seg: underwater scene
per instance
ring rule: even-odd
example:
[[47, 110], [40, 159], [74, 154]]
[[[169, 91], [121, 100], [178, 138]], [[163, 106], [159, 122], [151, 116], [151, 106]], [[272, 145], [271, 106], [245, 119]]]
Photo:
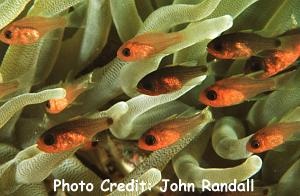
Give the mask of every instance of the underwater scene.
[[300, 196], [300, 72], [299, 66], [300, 46], [300, 0], [0, 0], [0, 196], [138, 196], [181, 196], [185, 195], [216, 196]]

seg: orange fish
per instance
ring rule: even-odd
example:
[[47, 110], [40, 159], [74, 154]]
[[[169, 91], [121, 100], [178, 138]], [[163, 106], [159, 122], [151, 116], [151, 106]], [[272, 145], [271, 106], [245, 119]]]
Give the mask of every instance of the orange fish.
[[139, 139], [138, 143], [138, 147], [141, 149], [148, 151], [154, 151], [167, 147], [182, 138], [184, 134], [191, 130], [201, 123], [206, 118], [204, 114], [201, 112], [200, 113], [190, 117], [184, 118], [178, 118], [170, 120], [165, 121], [158, 124], [151, 128]]
[[185, 85], [187, 82], [196, 77], [206, 74], [207, 70], [207, 66], [196, 66], [192, 67], [184, 66], [175, 66], [173, 67], [166, 67], [155, 71], [150, 73], [143, 78], [142, 78], [137, 85], [137, 91], [144, 94], [152, 96], [156, 96], [162, 94], [170, 93], [175, 91], [181, 89], [183, 85]]
[[246, 147], [249, 152], [256, 153], [261, 153], [272, 149], [282, 144], [291, 136], [296, 132], [300, 130], [300, 121], [294, 121], [296, 122], [279, 123], [273, 124], [267, 127], [263, 128], [258, 131], [251, 137], [246, 146]]
[[59, 113], [65, 109], [71, 104], [72, 104], [77, 97], [85, 91], [86, 91], [88, 87], [86, 83], [81, 83], [79, 84], [67, 84], [63, 85], [63, 89], [64, 88], [66, 92], [66, 96], [64, 98], [58, 99], [51, 99], [46, 102], [46, 111], [51, 114], [55, 114]]
[[290, 76], [293, 72], [290, 72], [283, 75], [274, 78], [262, 79], [257, 79], [247, 76], [235, 76], [223, 79], [218, 81], [213, 85], [207, 88], [200, 93], [199, 97], [199, 101], [206, 105], [214, 107], [222, 107], [235, 105], [244, 102], [244, 101], [254, 97], [259, 94], [263, 92], [272, 91], [278, 88], [284, 81], [288, 80]]
[[75, 148], [81, 146], [85, 145], [92, 141], [92, 137], [99, 132], [104, 130], [108, 128], [114, 121], [110, 118], [104, 117], [106, 118], [94, 119], [81, 119], [69, 121], [55, 126], [51, 128], [47, 131], [41, 135], [37, 142], [38, 148], [43, 151], [49, 153], [56, 153], [70, 150]]
[[146, 33], [139, 35], [136, 36], [130, 40], [129, 40], [122, 45], [117, 52], [117, 57], [122, 60], [125, 61], [136, 61], [151, 57], [152, 56], [156, 54], [161, 52], [167, 48], [172, 45], [180, 42], [183, 38], [182, 34], [178, 32], [174, 32], [176, 33]]
[[267, 78], [277, 74], [278, 73], [286, 69], [287, 68], [297, 60], [299, 56], [299, 52], [298, 51], [286, 50], [272, 50], [264, 52], [265, 56], [263, 57], [252, 57], [248, 59], [245, 66], [246, 70], [254, 71], [261, 68], [265, 71], [264, 72], [261, 76], [261, 78]]
[[16, 81], [10, 81], [12, 82], [0, 83], [0, 98], [1, 98], [16, 91], [19, 85], [20, 84]]
[[217, 37], [208, 44], [207, 49], [208, 53], [209, 53], [217, 58], [222, 59], [229, 59], [246, 58], [251, 56], [263, 50], [276, 48], [280, 46], [281, 44], [280, 40], [275, 38], [269, 38], [263, 37], [253, 33], [231, 33], [233, 34], [228, 34]]
[[14, 45], [23, 45], [32, 44], [36, 42], [41, 38], [47, 33], [55, 29], [59, 28], [63, 28], [67, 25], [67, 21], [66, 18], [62, 17], [49, 18], [38, 16], [34, 16], [30, 17], [26, 17], [12, 23], [7, 26], [1, 31], [0, 36], [0, 40], [5, 43], [7, 44]]

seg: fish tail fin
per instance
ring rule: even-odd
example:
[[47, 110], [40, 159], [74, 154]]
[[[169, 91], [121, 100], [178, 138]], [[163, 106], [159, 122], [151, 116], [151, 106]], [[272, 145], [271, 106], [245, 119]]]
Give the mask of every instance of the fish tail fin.
[[274, 80], [274, 89], [279, 89], [284, 86], [286, 87], [292, 80], [292, 77], [293, 79], [296, 73], [296, 70], [294, 70], [292, 71], [287, 72], [280, 74], [280, 75], [273, 78], [269, 78], [273, 80]]
[[147, 42], [155, 48], [155, 52], [158, 53], [162, 51], [166, 50], [173, 45], [178, 43], [182, 41], [183, 37], [182, 33], [178, 32], [174, 32], [172, 33], [157, 33], [149, 34], [149, 36], [147, 38]]
[[[92, 77], [91, 73], [87, 78], [85, 78], [82, 80], [74, 83], [68, 84], [66, 84], [64, 88], [65, 88], [68, 93], [67, 94], [67, 99], [70, 101], [68, 102], [73, 102], [76, 98], [84, 92], [92, 88], [93, 87], [93, 83], [91, 77]], [[64, 86], [63, 84], [62, 86]]]
[[0, 83], [0, 98], [1, 98], [14, 92], [18, 89], [19, 85], [19, 82], [16, 80], [15, 80], [8, 82], [4, 83]]
[[210, 119], [212, 122], [214, 119], [211, 112], [209, 108], [211, 107], [208, 106], [201, 111], [194, 115], [194, 117], [192, 117], [191, 122], [191, 126], [192, 124], [196, 124], [196, 125], [201, 123], [205, 121], [208, 121]]
[[274, 49], [280, 47], [282, 44], [281, 40], [277, 38], [267, 38], [263, 37], [265, 38], [260, 39], [260, 41], [256, 42], [256, 45], [259, 49], [259, 51], [263, 50]]
[[192, 67], [185, 67], [185, 69], [182, 69], [181, 75], [180, 73], [182, 79], [181, 80], [185, 83], [189, 81], [191, 81], [195, 78], [198, 78], [200, 76], [206, 75], [208, 71], [208, 68], [206, 66], [202, 65], [198, 66]]

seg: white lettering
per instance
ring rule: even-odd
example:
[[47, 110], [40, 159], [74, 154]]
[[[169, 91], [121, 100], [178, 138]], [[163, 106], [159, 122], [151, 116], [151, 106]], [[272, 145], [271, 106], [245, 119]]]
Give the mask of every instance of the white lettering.
[[203, 179], [202, 181], [202, 185], [201, 188], [202, 186], [202, 191], [208, 190], [206, 191], [211, 191], [210, 185], [211, 185], [210, 181], [206, 179]]
[[61, 181], [58, 179], [54, 179], [54, 192], [56, 192], [58, 187], [61, 185]]
[[160, 191], [163, 192], [167, 192], [168, 188], [168, 182], [171, 180], [167, 179], [162, 179], [162, 181], [164, 184], [164, 186], [160, 187]]

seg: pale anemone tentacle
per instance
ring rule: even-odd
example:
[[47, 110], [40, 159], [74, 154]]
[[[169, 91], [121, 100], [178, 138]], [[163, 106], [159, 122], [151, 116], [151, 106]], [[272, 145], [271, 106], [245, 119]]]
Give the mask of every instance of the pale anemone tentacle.
[[15, 192], [10, 195], [12, 196], [26, 196], [41, 195], [48, 195], [48, 192], [46, 187], [44, 183], [40, 183], [36, 184], [25, 184], [21, 186]]
[[262, 165], [262, 161], [260, 157], [254, 155], [250, 157], [244, 162], [240, 165], [230, 168], [204, 168], [200, 167], [198, 161], [190, 154], [182, 150], [176, 157], [173, 161], [174, 170], [178, 177], [179, 178], [186, 182], [194, 183], [197, 188], [202, 188], [202, 182], [204, 179], [210, 181], [210, 183], [232, 183], [236, 178], [237, 182], [241, 182], [249, 178], [255, 174], [260, 170]]
[[39, 183], [45, 179], [52, 171], [55, 168], [65, 159], [69, 156], [75, 152], [73, 151], [51, 154], [42, 152], [37, 149], [36, 145], [27, 148], [21, 151], [12, 159], [4, 164], [0, 166], [0, 190], [3, 192], [8, 194], [18, 189], [22, 184]]
[[18, 149], [11, 145], [3, 143], [0, 143], [0, 165], [14, 158], [15, 156], [19, 151]]
[[75, 152], [75, 150], [68, 151], [59, 153], [48, 153], [42, 152], [38, 149], [36, 145], [32, 145], [34, 146], [29, 147], [24, 150], [19, 152], [15, 158], [14, 158], [16, 166], [16, 175], [15, 173], [16, 182], [22, 184], [34, 183], [38, 183], [42, 181], [51, 174], [54, 169], [64, 160]]
[[185, 23], [198, 21], [210, 15], [214, 10], [220, 2], [220, 0], [206, 0], [196, 5], [179, 4], [175, 5], [164, 6], [156, 10], [150, 14], [144, 22], [143, 26], [141, 28], [138, 33], [139, 34], [147, 32], [152, 32], [165, 31], [177, 25]]
[[107, 43], [108, 38], [111, 27], [112, 21], [109, 5], [109, 0], [100, 1], [96, 0], [89, 0], [88, 3], [86, 22], [82, 38], [78, 60], [78, 64], [75, 71], [76, 73], [84, 66], [89, 63], [101, 53], [104, 47]]
[[[288, 89], [284, 90], [275, 91], [268, 96], [267, 98], [260, 100], [256, 101], [256, 102], [251, 108], [249, 112], [248, 111], [247, 119], [250, 124], [251, 128], [255, 129], [259, 129], [266, 126], [267, 125], [272, 122], [275, 122], [282, 118], [285, 113], [298, 106], [299, 106], [300, 102], [300, 91], [296, 90]], [[276, 105], [276, 107], [273, 106]]]
[[101, 185], [102, 179], [89, 169], [83, 164], [74, 156], [71, 156], [63, 161], [60, 165], [54, 169], [52, 173], [55, 178], [56, 179], [60, 180], [64, 179], [66, 184], [67, 183], [75, 183], [73, 182], [79, 183], [81, 180], [86, 183], [91, 183], [95, 186], [92, 192], [80, 191], [75, 192], [71, 191], [70, 194], [72, 195], [81, 196], [90, 195], [97, 196], [101, 194], [100, 183]]
[[127, 183], [132, 179], [133, 179], [141, 175], [146, 171], [152, 168], [154, 168], [158, 169], [162, 171], [171, 159], [178, 153], [183, 149], [202, 132], [205, 131], [205, 126], [209, 123], [213, 121], [212, 113], [208, 110], [203, 110], [204, 119], [202, 123], [201, 123], [195, 128], [188, 133], [182, 138], [174, 144], [170, 145], [169, 147], [163, 148], [153, 152], [140, 164], [129, 174], [123, 179], [122, 178], [122, 182]]
[[116, 190], [114, 191], [110, 194], [107, 196], [137, 196], [141, 194], [146, 191], [151, 190], [155, 185], [159, 183], [162, 177], [161, 174], [160, 170], [159, 170], [155, 168], [152, 168], [148, 170], [143, 174], [136, 179], [139, 182], [145, 182], [146, 184], [145, 188], [140, 186], [136, 189], [133, 191], [122, 191]]
[[222, 118], [216, 122], [212, 136], [212, 145], [216, 153], [221, 157], [225, 159], [233, 160], [237, 160], [247, 158], [253, 154], [246, 150], [246, 145], [252, 135], [245, 137], [245, 132], [243, 124], [237, 119], [233, 117], [224, 117]]
[[85, 0], [54, 0], [48, 1], [40, 0], [36, 0], [29, 14], [32, 15], [36, 15], [51, 16], [56, 15], [65, 10], [66, 10], [71, 7], [76, 5]]
[[[127, 102], [129, 109], [127, 113], [123, 116], [115, 123], [110, 127], [110, 129], [113, 135], [118, 138], [126, 138], [130, 135], [134, 134], [133, 125], [135, 120], [148, 111], [156, 106], [172, 101], [178, 98], [184, 94], [189, 90], [193, 88], [193, 86], [186, 86], [176, 92], [164, 95], [154, 96], [140, 95], [129, 100]], [[205, 76], [200, 79], [204, 80]]]
[[[136, 88], [137, 84], [144, 76], [158, 68], [159, 63], [163, 57], [194, 44], [202, 40], [207, 39], [211, 39], [217, 36], [222, 32], [226, 30], [232, 26], [232, 18], [227, 15], [221, 17], [190, 24], [189, 26], [180, 32], [184, 38], [181, 42], [170, 46], [160, 53], [153, 57], [142, 61], [134, 62], [128, 64], [121, 70], [120, 79], [121, 86], [123, 90], [127, 95], [132, 96], [137, 95]], [[141, 66], [139, 65], [143, 65], [144, 69], [137, 69]], [[197, 36], [200, 30], [202, 36]]]
[[11, 99], [0, 107], [0, 127], [2, 127], [13, 115], [24, 107], [31, 104], [36, 104], [44, 102], [50, 99], [52, 99], [57, 98], [57, 99], [65, 97], [66, 93], [64, 89], [62, 88], [55, 88], [57, 89], [52, 89], [46, 90], [36, 93], [28, 93], [17, 96]]
[[134, 0], [110, 0], [110, 4], [112, 16], [113, 20], [119, 36], [122, 42], [126, 41], [130, 39], [135, 36], [138, 30], [143, 23], [138, 13]]
[[11, 22], [24, 10], [26, 6], [31, 0], [6, 0], [0, 3], [0, 14], [1, 12], [0, 19], [0, 29], [4, 28], [7, 25]]
[[300, 193], [299, 189], [300, 183], [299, 179], [300, 171], [300, 159], [298, 159], [283, 175], [280, 179], [276, 188], [277, 192], [276, 191], [276, 195], [297, 195]]

